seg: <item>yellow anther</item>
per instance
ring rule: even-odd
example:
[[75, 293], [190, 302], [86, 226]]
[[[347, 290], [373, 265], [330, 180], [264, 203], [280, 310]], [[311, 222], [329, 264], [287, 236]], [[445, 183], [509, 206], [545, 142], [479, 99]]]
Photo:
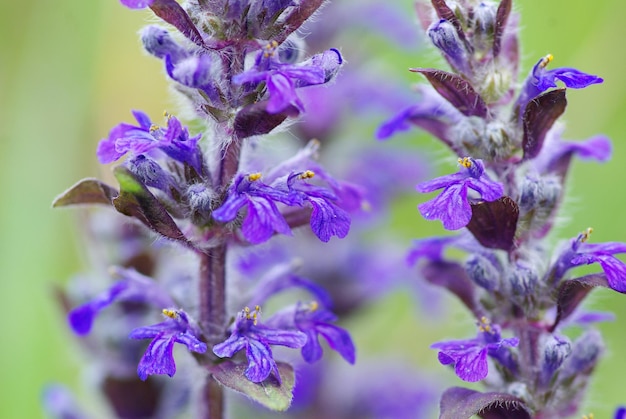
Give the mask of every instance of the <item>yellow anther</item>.
[[279, 45], [277, 41], [273, 40], [264, 46], [265, 51], [263, 54], [264, 57], [267, 58], [274, 55], [275, 52], [278, 46]]
[[581, 242], [586, 242], [590, 237], [593, 232], [593, 228], [589, 227], [584, 231], [582, 233]]
[[541, 68], [545, 68], [554, 58], [552, 54], [548, 54], [542, 58], [540, 65]]
[[316, 311], [319, 307], [319, 303], [316, 301], [311, 301], [309, 304], [309, 310], [312, 312]]
[[253, 320], [253, 324], [256, 326], [258, 322], [258, 318], [261, 312], [261, 307], [257, 304], [253, 313], [250, 308], [246, 306], [243, 310], [244, 315], [246, 319], [251, 320]]
[[300, 177], [298, 178], [303, 179], [309, 179], [314, 177], [315, 175], [315, 173], [314, 172], [310, 170], [307, 170], [298, 176]]
[[472, 163], [469, 157], [458, 158], [458, 164], [468, 169], [471, 167], [472, 167]]
[[150, 132], [153, 132], [158, 130], [161, 128], [158, 125], [154, 124], [153, 123], [150, 127]]
[[256, 181], [260, 179], [262, 175], [260, 174], [262, 173], [253, 173], [248, 175], [248, 180], [251, 181]]
[[594, 419], [594, 415], [595, 414], [591, 413], [588, 415], [583, 415], [582, 419]]
[[170, 309], [163, 309], [162, 312], [162, 314], [170, 318], [175, 319], [178, 317], [178, 313], [176, 310]]
[[492, 328], [490, 320], [487, 317], [483, 316], [478, 324], [479, 331], [489, 333], [491, 333], [493, 329]]

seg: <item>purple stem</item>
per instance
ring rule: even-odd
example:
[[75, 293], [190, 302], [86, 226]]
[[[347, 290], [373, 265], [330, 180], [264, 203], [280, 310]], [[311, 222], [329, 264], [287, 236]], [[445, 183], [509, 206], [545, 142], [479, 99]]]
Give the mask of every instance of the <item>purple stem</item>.
[[[205, 335], [210, 352], [213, 346], [225, 340], [226, 322], [226, 275], [227, 241], [223, 242], [205, 252], [200, 253], [200, 324]], [[215, 419], [224, 419], [224, 400], [223, 387], [209, 374], [204, 384], [199, 412], [200, 418]], [[240, 159], [241, 145], [238, 139], [234, 138], [220, 150], [219, 159], [220, 163], [217, 169], [217, 184], [221, 192], [225, 191], [238, 169]], [[242, 72], [245, 53], [232, 50], [225, 50], [226, 62], [230, 62], [229, 72], [231, 76]], [[210, 360], [215, 362], [215, 356]]]
[[[200, 254], [200, 324], [205, 336], [209, 350], [209, 354], [215, 359], [211, 352], [212, 347], [224, 339], [226, 313], [225, 308], [225, 283], [226, 271], [225, 267], [227, 247], [225, 243]], [[204, 385], [199, 414], [201, 418], [220, 419], [224, 418], [224, 400], [222, 387], [208, 374]]]

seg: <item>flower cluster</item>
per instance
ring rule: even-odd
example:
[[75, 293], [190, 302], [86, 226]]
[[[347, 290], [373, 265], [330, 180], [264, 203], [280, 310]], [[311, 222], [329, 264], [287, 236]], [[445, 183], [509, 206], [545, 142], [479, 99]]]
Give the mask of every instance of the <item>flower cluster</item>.
[[[409, 263], [417, 265], [425, 281], [448, 289], [465, 305], [479, 325], [478, 335], [472, 339], [437, 342], [431, 347], [439, 351], [440, 364], [453, 366], [457, 377], [469, 382], [484, 380], [488, 393], [455, 387], [445, 392], [441, 400], [441, 417], [468, 418], [476, 414], [486, 417], [569, 417], [579, 406], [590, 376], [604, 348], [600, 335], [592, 326], [604, 316], [574, 313], [590, 290], [598, 286], [625, 293], [626, 265], [614, 255], [626, 251], [624, 242], [589, 243], [590, 228], [551, 253], [545, 237], [551, 231], [564, 194], [566, 180], [572, 157], [605, 161], [610, 157], [611, 144], [603, 135], [577, 142], [562, 140], [562, 125], [558, 120], [565, 110], [567, 88], [579, 89], [603, 82], [602, 78], [570, 67], [552, 68], [553, 55], [542, 56], [518, 87], [518, 17], [512, 10], [512, 0], [474, 2], [433, 0], [431, 8], [419, 2], [416, 11], [427, 35], [449, 65], [452, 71], [424, 68], [410, 69], [424, 76], [429, 84], [418, 86], [418, 103], [407, 107], [379, 127], [378, 139], [386, 139], [415, 125], [439, 138], [459, 159], [460, 171], [416, 185], [422, 194], [442, 190], [437, 197], [418, 206], [420, 213], [428, 220], [441, 220], [446, 230], [468, 229], [455, 236], [417, 240], [409, 255]], [[582, 335], [572, 343], [562, 330], [574, 322], [586, 328]], [[597, 263], [601, 272], [581, 277], [572, 273], [575, 266]], [[444, 251], [452, 246], [469, 254], [464, 263], [448, 258]]]
[[[123, 161], [113, 169], [119, 188], [94, 179], [83, 179], [59, 196], [53, 205], [101, 204], [109, 207], [149, 229], [160, 248], [158, 257], [114, 258], [105, 284], [80, 296], [64, 294], [64, 304], [79, 300], [83, 303], [68, 311], [68, 320], [74, 332], [95, 347], [104, 346], [111, 335], [117, 335], [111, 348], [130, 355], [120, 376], [132, 382], [127, 366], [134, 361], [141, 385], [152, 386], [151, 374], [174, 376], [183, 367], [187, 381], [194, 364], [207, 380], [199, 400], [208, 417], [223, 417], [223, 386], [235, 390], [274, 410], [285, 410], [291, 402], [294, 378], [293, 366], [275, 359], [271, 345], [300, 348], [307, 364], [321, 360], [320, 335], [350, 363], [355, 363], [355, 348], [348, 331], [334, 324], [337, 319], [330, 309], [332, 300], [320, 286], [294, 274], [273, 276], [267, 288], [248, 280], [248, 291], [243, 293], [232, 261], [278, 235], [293, 236], [293, 230], [306, 225], [322, 243], [346, 237], [350, 229], [352, 213], [361, 209], [364, 201], [361, 188], [337, 179], [318, 162], [320, 142], [313, 140], [285, 160], [266, 158], [258, 150], [263, 136], [280, 129], [284, 122], [306, 111], [301, 95], [303, 89], [332, 82], [343, 64], [342, 54], [334, 48], [304, 58], [303, 41], [296, 32], [321, 5], [322, 1], [268, 2], [257, 0], [177, 2], [173, 0], [121, 0], [130, 9], [149, 9], [171, 27], [150, 25], [140, 32], [145, 51], [164, 62], [165, 72], [203, 130], [195, 134], [175, 116], [166, 112], [163, 126], [141, 111], [132, 111], [137, 123], [120, 123], [99, 143], [96, 154], [102, 164]], [[319, 303], [298, 303], [279, 311], [262, 324], [259, 307], [231, 313], [231, 304], [243, 294], [260, 304], [283, 289], [295, 287], [310, 291]], [[107, 316], [115, 311], [117, 322], [103, 333], [98, 315]], [[186, 347], [196, 361], [173, 355], [176, 346]], [[160, 322], [153, 322], [158, 309], [166, 318]], [[258, 392], [265, 386], [275, 387], [275, 392]], [[235, 355], [245, 348], [247, 361]], [[120, 249], [131, 237], [120, 237]], [[139, 416], [157, 415], [156, 407], [148, 413]], [[172, 417], [174, 410], [157, 414]], [[191, 384], [179, 387], [192, 392]], [[121, 342], [120, 335], [134, 340]], [[113, 375], [114, 366], [104, 368]], [[178, 259], [166, 264], [163, 259]], [[108, 225], [114, 231], [116, 221]]]

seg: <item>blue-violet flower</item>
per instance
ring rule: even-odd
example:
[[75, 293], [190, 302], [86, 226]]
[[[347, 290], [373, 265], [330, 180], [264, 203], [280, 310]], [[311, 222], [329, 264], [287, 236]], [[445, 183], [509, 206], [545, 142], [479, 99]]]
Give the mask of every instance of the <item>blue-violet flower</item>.
[[503, 196], [503, 186], [499, 183], [492, 181], [486, 173], [482, 160], [467, 157], [459, 160], [461, 167], [460, 171], [454, 174], [444, 176], [418, 184], [416, 189], [420, 192], [427, 193], [440, 189], [444, 189], [442, 193], [432, 200], [422, 203], [418, 207], [422, 215], [429, 220], [440, 219], [447, 230], [457, 230], [467, 225], [471, 219], [472, 211], [467, 195], [470, 188], [480, 193], [484, 201], [493, 201]]
[[160, 150], [173, 159], [188, 164], [201, 174], [202, 164], [202, 158], [200, 150], [197, 144], [201, 136], [190, 137], [187, 128], [183, 126], [176, 117], [167, 114], [167, 129], [154, 125], [145, 113], [136, 110], [132, 112], [139, 125], [137, 126], [125, 123], [119, 124], [110, 131], [108, 138], [101, 140], [97, 149], [97, 156], [100, 162], [104, 164], [116, 161], [129, 152], [134, 155], [146, 154], [156, 149]]
[[190, 352], [205, 353], [208, 346], [198, 339], [199, 332], [186, 313], [182, 310], [163, 309], [163, 314], [168, 317], [165, 321], [154, 325], [134, 329], [128, 337], [132, 339], [152, 339], [138, 365], [137, 373], [141, 380], [146, 380], [148, 375], [159, 374], [166, 374], [172, 377], [176, 371], [176, 367], [173, 355], [173, 347], [175, 343], [180, 343], [186, 346]]
[[300, 331], [275, 329], [258, 323], [260, 309], [257, 305], [254, 312], [247, 307], [238, 314], [234, 324], [231, 336], [223, 342], [214, 346], [212, 351], [219, 357], [231, 357], [237, 352], [245, 348], [248, 361], [248, 367], [245, 372], [246, 377], [253, 382], [262, 382], [273, 372], [279, 384], [281, 380], [277, 364], [274, 359], [270, 345], [279, 345], [294, 348], [302, 348], [307, 342], [307, 336]]
[[492, 356], [509, 368], [514, 368], [509, 356], [500, 350], [505, 346], [512, 347], [518, 346], [519, 338], [515, 338], [502, 339], [500, 333], [499, 327], [495, 325], [491, 325], [487, 319], [483, 317], [479, 326], [479, 332], [476, 338], [472, 339], [440, 342], [431, 345], [431, 348], [439, 350], [438, 359], [442, 365], [454, 364], [456, 375], [464, 381], [473, 382], [479, 381], [485, 378], [488, 373], [487, 355]]

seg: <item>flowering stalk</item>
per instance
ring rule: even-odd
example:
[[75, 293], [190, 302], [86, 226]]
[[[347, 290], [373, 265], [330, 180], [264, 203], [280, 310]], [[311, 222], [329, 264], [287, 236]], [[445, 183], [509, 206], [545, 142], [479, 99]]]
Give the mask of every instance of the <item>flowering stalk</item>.
[[[430, 85], [419, 85], [420, 100], [381, 126], [377, 134], [381, 140], [414, 125], [438, 137], [458, 157], [459, 171], [416, 185], [420, 193], [438, 192], [436, 197], [419, 205], [419, 211], [428, 220], [441, 220], [446, 230], [464, 230], [457, 236], [417, 240], [409, 255], [410, 263], [418, 265], [425, 280], [445, 288], [458, 297], [472, 315], [479, 328], [474, 338], [433, 343], [441, 364], [453, 366], [457, 377], [468, 382], [483, 381], [488, 391], [483, 393], [459, 387], [448, 389], [441, 398], [441, 418], [468, 418], [474, 415], [492, 418], [567, 418], [578, 410], [590, 378], [604, 348], [599, 332], [593, 328], [593, 323], [606, 319], [605, 315], [583, 312], [579, 305], [594, 287], [605, 287], [625, 293], [626, 265], [613, 255], [626, 252], [626, 243], [589, 243], [591, 228], [551, 252], [545, 238], [554, 225], [572, 157], [605, 161], [611, 156], [609, 139], [600, 135], [578, 143], [561, 139], [562, 124], [557, 121], [566, 109], [566, 88], [584, 88], [603, 81], [600, 77], [572, 68], [552, 68], [552, 54], [539, 59], [518, 90], [518, 17], [512, 10], [512, 0], [493, 2], [431, 0], [431, 7], [419, 2], [416, 10], [430, 40], [449, 64], [451, 71], [425, 68], [410, 69], [426, 78]], [[601, 272], [581, 277], [571, 273], [573, 267], [586, 264], [599, 264]], [[447, 258], [444, 251], [453, 246], [469, 254], [464, 264]], [[572, 323], [584, 327], [583, 335], [573, 342], [562, 332]]]
[[[121, 0], [124, 5], [133, 9], [148, 8], [180, 33], [176, 36], [160, 26], [149, 26], [140, 33], [144, 47], [152, 55], [162, 60], [168, 77], [207, 131], [193, 136], [177, 117], [166, 113], [166, 126], [159, 126], [141, 111], [133, 111], [136, 124], [120, 123], [98, 144], [97, 155], [102, 164], [128, 158], [113, 170], [119, 184], [119, 190], [94, 179], [83, 179], [56, 199], [54, 206], [85, 204], [104, 204], [144, 225], [162, 241], [172, 246], [177, 254], [168, 266], [185, 271], [181, 254], [191, 252], [193, 266], [197, 268], [192, 280], [157, 280], [156, 276], [166, 263], [160, 257], [148, 258], [153, 266], [148, 270], [135, 259], [116, 261], [126, 267], [112, 268], [119, 281], [69, 312], [70, 326], [82, 337], [90, 334], [96, 316], [118, 304], [125, 308], [119, 317], [135, 326], [129, 334], [130, 339], [151, 339], [136, 368], [142, 382], [152, 375], [179, 375], [173, 353], [174, 344], [184, 345], [194, 356], [205, 382], [194, 413], [203, 417], [220, 418], [224, 416], [223, 387], [235, 390], [272, 409], [283, 410], [290, 406], [294, 384], [294, 368], [273, 358], [272, 345], [301, 348], [304, 361], [312, 364], [322, 357], [317, 334], [321, 334], [349, 363], [355, 363], [355, 349], [348, 332], [332, 324], [337, 318], [329, 311], [331, 302], [326, 293], [303, 278], [277, 278], [273, 288], [251, 288], [242, 294], [232, 263], [252, 246], [262, 244], [279, 235], [292, 236], [292, 229], [308, 223], [316, 237], [323, 242], [346, 236], [350, 227], [350, 212], [360, 206], [361, 197], [351, 185], [337, 180], [315, 161], [320, 143], [313, 141], [291, 158], [281, 162], [263, 162], [254, 154], [258, 139], [306, 110], [297, 90], [333, 81], [344, 60], [336, 48], [302, 59], [296, 30], [320, 7], [322, 1], [270, 2], [252, 0], [179, 2], [172, 0]], [[253, 311], [243, 304], [256, 304], [289, 287], [304, 288], [322, 301], [289, 307], [262, 321], [259, 306]], [[160, 306], [166, 320], [146, 327], [151, 306]], [[240, 304], [243, 311], [230, 311], [230, 303]], [[176, 412], [168, 411], [158, 415], [169, 418]], [[236, 354], [245, 348], [246, 360]], [[120, 352], [126, 351], [125, 344], [117, 343]]]

